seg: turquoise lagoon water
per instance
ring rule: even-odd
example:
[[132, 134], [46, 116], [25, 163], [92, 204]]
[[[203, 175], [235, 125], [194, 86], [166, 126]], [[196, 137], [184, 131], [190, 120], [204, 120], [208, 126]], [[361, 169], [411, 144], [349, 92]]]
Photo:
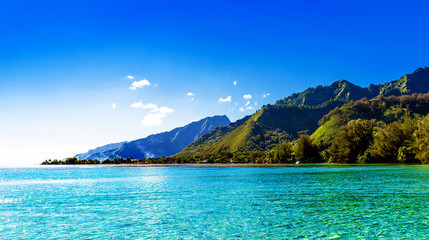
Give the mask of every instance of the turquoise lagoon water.
[[165, 167], [59, 167], [0, 169], [0, 239], [233, 239], [237, 238], [248, 239], [308, 239], [333, 238], [366, 239], [383, 238], [408, 239], [429, 239], [429, 166], [348, 166], [342, 167], [227, 168]]

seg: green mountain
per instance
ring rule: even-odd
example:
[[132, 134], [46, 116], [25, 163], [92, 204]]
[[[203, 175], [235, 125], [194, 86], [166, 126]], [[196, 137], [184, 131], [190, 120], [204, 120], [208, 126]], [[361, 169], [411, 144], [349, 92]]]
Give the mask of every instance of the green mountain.
[[401, 95], [405, 95], [415, 93], [427, 93], [429, 90], [429, 67], [420, 68], [413, 72], [414, 73], [407, 74], [402, 77], [398, 80], [383, 84], [378, 85], [373, 87], [378, 87], [379, 91], [379, 95], [389, 96], [394, 95], [398, 96]]
[[274, 148], [280, 142], [288, 139], [297, 137], [299, 132], [305, 130], [313, 132], [318, 128], [318, 120], [323, 117], [326, 113], [338, 106], [343, 104], [334, 100], [322, 106], [317, 108], [311, 107], [302, 107], [289, 105], [285, 106], [279, 105], [267, 105], [251, 116], [246, 117], [226, 127], [219, 128], [210, 133], [204, 135], [196, 141], [187, 146], [178, 156], [195, 155], [218, 154], [223, 152], [240, 153], [246, 156], [249, 152], [257, 150], [264, 151]]
[[225, 153], [232, 153], [236, 155], [247, 155], [254, 150], [266, 151], [271, 149], [283, 140], [290, 138], [297, 138], [300, 133], [313, 134], [319, 143], [323, 143], [331, 138], [334, 131], [330, 131], [329, 125], [339, 125], [334, 121], [343, 121], [340, 116], [336, 117], [331, 122], [322, 120], [321, 124], [328, 130], [323, 131], [319, 127], [319, 120], [331, 111], [351, 101], [355, 101], [363, 98], [372, 99], [380, 95], [388, 96], [415, 93], [425, 93], [429, 91], [429, 67], [421, 68], [410, 74], [405, 75], [399, 79], [385, 84], [372, 85], [364, 89], [345, 80], [337, 81], [328, 86], [319, 86], [315, 88], [310, 88], [300, 93], [296, 93], [277, 102], [273, 105], [267, 105], [251, 116], [246, 117], [234, 123], [227, 127], [219, 128], [203, 136], [188, 146], [176, 156], [180, 157], [187, 156], [210, 155]]
[[298, 106], [318, 106], [329, 101], [337, 101], [348, 102], [352, 100], [358, 100], [364, 98], [371, 99], [381, 95], [388, 96], [395, 95], [397, 96], [415, 93], [425, 93], [429, 91], [429, 67], [420, 68], [412, 73], [404, 75], [400, 79], [387, 83], [376, 85], [372, 84], [364, 89], [345, 80], [336, 81], [329, 86], [318, 86], [315, 88], [309, 88], [301, 93], [297, 93], [276, 102], [277, 105], [289, 105], [287, 104]]

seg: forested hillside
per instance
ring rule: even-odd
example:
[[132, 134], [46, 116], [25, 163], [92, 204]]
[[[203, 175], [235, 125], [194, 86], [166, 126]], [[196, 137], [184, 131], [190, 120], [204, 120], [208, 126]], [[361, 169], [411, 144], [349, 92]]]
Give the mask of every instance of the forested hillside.
[[[355, 119], [374, 119], [388, 124], [400, 119], [407, 113], [422, 116], [429, 112], [423, 100], [427, 95], [416, 94], [399, 98], [389, 97], [388, 96], [416, 93], [427, 93], [429, 89], [429, 68], [420, 68], [410, 74], [405, 75], [399, 79], [385, 84], [371, 85], [365, 89], [344, 80], [334, 82], [329, 86], [319, 86], [315, 88], [310, 88], [301, 93], [297, 93], [278, 101], [273, 105], [266, 105], [253, 115], [240, 120], [228, 127], [220, 128], [202, 137], [189, 145], [175, 157], [201, 159], [205, 158], [234, 159], [238, 161], [247, 161], [252, 152], [260, 152], [261, 158], [268, 158], [262, 154], [273, 149], [283, 142], [297, 140], [299, 135], [312, 135], [309, 139], [322, 150], [328, 149], [340, 127]], [[375, 97], [376, 101], [367, 101]]]

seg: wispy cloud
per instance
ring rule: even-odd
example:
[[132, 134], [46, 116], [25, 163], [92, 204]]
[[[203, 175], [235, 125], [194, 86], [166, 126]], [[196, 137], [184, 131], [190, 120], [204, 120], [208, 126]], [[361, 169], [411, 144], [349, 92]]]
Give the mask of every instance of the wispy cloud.
[[142, 88], [146, 86], [150, 86], [150, 82], [148, 80], [144, 79], [139, 81], [134, 81], [129, 88], [129, 89], [134, 90], [139, 89], [137, 88]]
[[192, 98], [189, 100], [193, 101], [196, 99]]
[[144, 126], [158, 126], [162, 124], [162, 120], [168, 116], [168, 114], [172, 113], [174, 110], [168, 107], [162, 106], [164, 107], [159, 107], [155, 104], [152, 103], [144, 104], [141, 101], [131, 104], [131, 107], [136, 108], [146, 109], [150, 109], [150, 111], [144, 118], [140, 123]]
[[253, 110], [255, 108], [253, 106], [249, 106], [244, 109], [248, 110]]
[[195, 94], [191, 92], [189, 92], [188, 91], [187, 96], [194, 96]]
[[267, 97], [270, 96], [270, 93], [267, 93], [262, 96], [265, 98]]
[[240, 106], [239, 111], [244, 112], [245, 111], [243, 107], [241, 107]]
[[235, 87], [237, 85], [237, 81], [234, 81], [233, 84]]
[[232, 98], [233, 97], [229, 96], [225, 98], [220, 97], [218, 100], [219, 103], [230, 102], [231, 102]]
[[248, 100], [252, 98], [252, 95], [248, 94], [244, 95], [243, 94], [243, 98], [246, 100]]
[[113, 108], [111, 109], [116, 109], [117, 105], [116, 103], [112, 103], [111, 107]]
[[248, 102], [244, 105], [247, 106], [252, 103], [250, 101], [246, 101]]
[[128, 75], [127, 78], [131, 80], [135, 79], [134, 78], [134, 76]]

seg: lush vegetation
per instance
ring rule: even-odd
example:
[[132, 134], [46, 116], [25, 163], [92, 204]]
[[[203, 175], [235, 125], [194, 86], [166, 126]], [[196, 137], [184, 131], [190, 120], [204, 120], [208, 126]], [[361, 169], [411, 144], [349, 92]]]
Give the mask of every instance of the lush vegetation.
[[269, 151], [284, 141], [298, 138], [298, 136], [309, 132], [314, 132], [318, 127], [318, 123], [319, 119], [336, 107], [340, 106], [344, 103], [336, 101], [330, 101], [322, 106], [316, 106], [272, 105], [267, 105], [253, 115], [230, 125], [229, 127], [221, 127], [210, 133], [203, 136], [199, 139], [186, 147], [186, 148], [174, 157], [181, 157], [203, 155], [217, 155], [223, 152], [229, 152], [240, 158], [248, 156], [253, 151], [260, 151], [264, 152]]
[[408, 116], [404, 118], [386, 125], [385, 123], [378, 124], [384, 127], [376, 127], [375, 120], [367, 120], [355, 122], [341, 128], [333, 143], [327, 151], [327, 161], [335, 163], [422, 163], [426, 164], [429, 163], [429, 150], [428, 146], [429, 140], [429, 115], [423, 118], [417, 117], [413, 119]]
[[191, 163], [302, 163], [318, 163], [322, 162], [339, 163], [356, 163], [360, 164], [369, 163], [429, 163], [429, 114], [424, 117], [418, 117], [412, 118], [408, 115], [390, 124], [373, 120], [351, 120], [348, 124], [341, 127], [331, 145], [326, 149], [321, 151], [309, 135], [301, 135], [295, 141], [284, 140], [268, 151], [254, 150], [246, 154], [238, 152], [234, 153], [225, 151], [215, 154], [181, 155], [170, 157], [134, 159], [130, 157], [126, 159], [121, 158], [109, 159], [102, 161], [87, 159], [82, 161], [75, 158], [68, 158], [64, 160], [47, 160], [42, 164], [162, 164], [168, 163], [172, 164]]
[[[346, 81], [338, 81], [330, 86], [312, 88], [279, 101], [274, 105], [267, 105], [257, 112], [225, 127], [218, 127], [213, 131], [204, 135], [186, 147], [179, 153], [171, 157], [132, 159], [117, 158], [105, 161], [68, 159], [61, 161], [45, 161], [45, 164], [53, 164], [134, 163], [294, 163], [317, 163], [321, 162], [340, 163], [429, 163], [429, 94], [400, 95], [418, 90], [429, 91], [429, 68], [421, 68], [411, 74], [407, 74], [400, 79], [389, 83], [361, 88]], [[380, 92], [391, 96], [378, 95]], [[354, 100], [359, 97], [364, 97], [359, 100]], [[401, 96], [394, 96], [393, 92]]]
[[365, 157], [367, 153], [366, 151], [370, 145], [373, 141], [374, 120], [358, 120], [356, 121], [351, 121], [348, 125], [341, 127], [332, 144], [327, 153], [330, 158], [329, 161], [333, 162], [342, 163], [363, 163]]
[[340, 108], [335, 109], [323, 117], [319, 122], [320, 127], [311, 135], [317, 145], [324, 149], [331, 145], [331, 143], [341, 127], [348, 124], [352, 120], [360, 119], [365, 120], [374, 120], [379, 124], [384, 123], [388, 124], [400, 119], [404, 118], [404, 116], [409, 115], [412, 117], [420, 116], [421, 117], [426, 115], [429, 111], [429, 101], [428, 94], [415, 94], [411, 95], [404, 95], [399, 97], [393, 96], [388, 97], [380, 96], [369, 101], [365, 98], [354, 102], [350, 102], [344, 105]]

